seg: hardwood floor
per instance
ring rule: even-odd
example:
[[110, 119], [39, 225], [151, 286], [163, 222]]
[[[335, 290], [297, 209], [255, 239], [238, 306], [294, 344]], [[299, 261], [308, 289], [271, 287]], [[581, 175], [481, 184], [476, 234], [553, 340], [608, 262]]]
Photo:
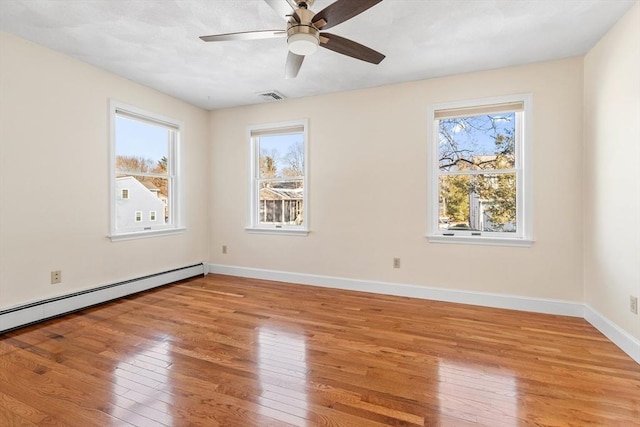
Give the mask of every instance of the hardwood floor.
[[124, 425], [147, 426], [460, 426], [640, 426], [640, 366], [582, 319], [520, 312], [213, 275], [208, 275], [140, 294], [0, 336], [0, 426], [99, 426]]

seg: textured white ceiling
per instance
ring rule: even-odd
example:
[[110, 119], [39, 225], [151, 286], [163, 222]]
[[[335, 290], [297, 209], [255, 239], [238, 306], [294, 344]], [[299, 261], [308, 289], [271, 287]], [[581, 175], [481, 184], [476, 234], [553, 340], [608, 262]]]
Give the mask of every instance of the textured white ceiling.
[[[585, 54], [638, 0], [386, 0], [352, 19], [331, 29], [332, 33], [349, 38], [383, 53], [388, 57], [380, 64], [373, 65], [323, 49], [306, 58], [297, 79], [284, 80], [284, 66], [287, 53], [286, 38], [275, 39], [206, 43], [197, 38], [202, 35], [265, 29], [285, 29], [286, 23], [262, 0], [0, 0], [0, 29], [53, 49], [206, 109], [216, 109], [264, 102], [255, 94], [273, 89], [291, 98], [308, 96], [569, 57]], [[317, 13], [334, 0], [317, 0], [312, 8]]]

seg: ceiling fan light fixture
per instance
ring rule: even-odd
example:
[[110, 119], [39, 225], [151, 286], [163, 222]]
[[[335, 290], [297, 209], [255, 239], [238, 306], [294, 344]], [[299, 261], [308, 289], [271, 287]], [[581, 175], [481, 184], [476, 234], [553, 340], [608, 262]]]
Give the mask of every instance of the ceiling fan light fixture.
[[295, 54], [300, 55], [308, 55], [314, 53], [318, 49], [319, 41], [318, 37], [312, 34], [299, 32], [301, 33], [292, 34], [288, 37], [287, 42], [289, 51]]

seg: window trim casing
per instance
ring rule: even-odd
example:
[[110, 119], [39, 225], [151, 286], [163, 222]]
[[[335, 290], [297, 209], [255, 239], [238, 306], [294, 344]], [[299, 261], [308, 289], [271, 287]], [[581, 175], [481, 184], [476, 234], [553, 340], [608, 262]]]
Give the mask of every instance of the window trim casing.
[[[429, 242], [438, 243], [472, 244], [481, 245], [516, 246], [529, 247], [534, 243], [532, 225], [532, 181], [531, 160], [533, 101], [533, 97], [531, 93], [518, 94], [450, 102], [437, 103], [429, 105], [427, 119], [428, 151], [427, 167], [429, 171], [428, 176], [428, 201], [427, 230], [426, 237]], [[516, 102], [523, 103], [522, 119], [516, 124], [519, 128], [520, 137], [516, 144], [516, 175], [517, 179], [516, 192], [517, 229], [522, 231], [516, 236], [510, 237], [504, 233], [492, 233], [479, 236], [473, 236], [469, 234], [446, 235], [438, 228], [439, 212], [439, 167], [436, 161], [439, 157], [439, 130], [436, 124], [436, 111], [488, 106], [498, 104], [507, 104]]]
[[[248, 126], [246, 136], [249, 143], [249, 158], [250, 162], [249, 173], [249, 192], [247, 225], [244, 229], [250, 233], [272, 234], [285, 235], [296, 235], [305, 236], [309, 234], [309, 213], [310, 209], [309, 186], [309, 120], [305, 118], [296, 120], [268, 123]], [[303, 220], [302, 225], [298, 226], [294, 225], [261, 225], [258, 219], [259, 211], [259, 192], [257, 182], [257, 159], [259, 158], [258, 145], [253, 134], [255, 132], [272, 132], [276, 133], [280, 129], [294, 128], [295, 127], [303, 127], [304, 149], [304, 172], [303, 176], [304, 184], [303, 215]]]
[[[153, 237], [183, 233], [186, 229], [184, 222], [184, 188], [182, 142], [185, 130], [184, 122], [171, 118], [134, 106], [113, 99], [109, 99], [109, 163], [110, 221], [108, 238], [113, 242]], [[171, 179], [169, 203], [173, 218], [172, 224], [136, 231], [117, 231], [116, 226], [116, 201], [117, 197], [116, 184], [116, 118], [118, 111], [141, 121], [157, 125], [163, 125], [176, 130], [175, 138], [169, 148], [171, 158], [169, 163]]]

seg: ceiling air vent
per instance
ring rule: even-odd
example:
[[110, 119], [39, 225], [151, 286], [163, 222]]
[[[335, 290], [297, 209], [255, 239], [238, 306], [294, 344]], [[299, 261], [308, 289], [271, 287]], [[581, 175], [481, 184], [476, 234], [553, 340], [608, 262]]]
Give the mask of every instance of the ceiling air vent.
[[276, 101], [280, 100], [285, 99], [285, 96], [278, 92], [274, 90], [264, 92], [256, 94], [264, 101]]

